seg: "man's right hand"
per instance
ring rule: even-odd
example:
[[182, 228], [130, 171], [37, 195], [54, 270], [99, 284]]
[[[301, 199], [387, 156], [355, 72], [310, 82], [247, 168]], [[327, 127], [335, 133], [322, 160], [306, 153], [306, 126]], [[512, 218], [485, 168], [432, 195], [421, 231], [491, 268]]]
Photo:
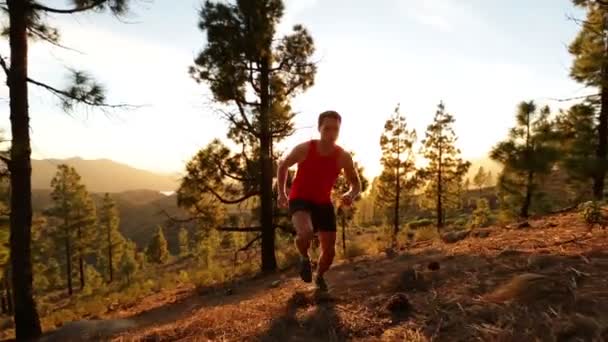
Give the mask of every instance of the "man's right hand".
[[286, 194], [284, 193], [280, 193], [278, 199], [278, 206], [281, 208], [287, 208], [288, 206], [288, 198]]

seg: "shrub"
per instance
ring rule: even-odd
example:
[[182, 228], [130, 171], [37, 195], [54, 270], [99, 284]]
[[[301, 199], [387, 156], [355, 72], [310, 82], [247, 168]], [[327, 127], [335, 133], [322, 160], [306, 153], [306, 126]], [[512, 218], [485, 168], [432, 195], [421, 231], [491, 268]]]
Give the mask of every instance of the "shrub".
[[439, 234], [435, 226], [427, 226], [422, 228], [416, 229], [414, 236], [415, 236], [415, 241], [419, 242], [421, 241], [425, 241], [437, 239], [439, 236]]
[[603, 219], [601, 209], [601, 205], [597, 202], [593, 201], [589, 201], [584, 203], [579, 206], [580, 214], [583, 219], [587, 225], [592, 226], [596, 224], [603, 225]]

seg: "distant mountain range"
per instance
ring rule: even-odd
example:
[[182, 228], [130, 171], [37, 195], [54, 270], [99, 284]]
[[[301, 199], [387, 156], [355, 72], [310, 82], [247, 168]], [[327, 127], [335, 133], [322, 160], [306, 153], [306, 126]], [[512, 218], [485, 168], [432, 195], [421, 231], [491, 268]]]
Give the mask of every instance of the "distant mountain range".
[[32, 160], [32, 188], [41, 190], [50, 189], [50, 183], [57, 170], [57, 165], [66, 164], [75, 168], [81, 177], [83, 182], [86, 186], [88, 191], [95, 193], [116, 193], [136, 190], [171, 191], [175, 191], [179, 185], [179, 175], [161, 174], [139, 169], [107, 159], [87, 160], [80, 158], [71, 158], [69, 159], [54, 159]]

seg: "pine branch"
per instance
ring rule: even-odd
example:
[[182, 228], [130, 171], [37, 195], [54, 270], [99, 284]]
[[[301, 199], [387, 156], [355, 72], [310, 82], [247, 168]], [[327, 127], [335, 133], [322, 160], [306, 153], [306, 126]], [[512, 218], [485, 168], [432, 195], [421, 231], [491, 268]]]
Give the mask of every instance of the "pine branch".
[[38, 30], [33, 28], [34, 27], [28, 27], [29, 32], [37, 37], [42, 40], [54, 46], [70, 51], [75, 52], [79, 54], [84, 54], [84, 53], [78, 50], [71, 48], [68, 47], [61, 44], [56, 40], [46, 35]]
[[37, 2], [32, 3], [31, 7], [36, 10], [40, 10], [51, 13], [62, 14], [72, 14], [76, 13], [83, 12], [93, 9], [107, 2], [109, 0], [94, 0], [90, 5], [82, 7], [78, 7], [70, 9], [58, 9], [49, 7], [44, 5]]
[[114, 105], [103, 103], [98, 103], [82, 98], [76, 97], [69, 93], [65, 91], [57, 89], [51, 86], [41, 82], [28, 78], [28, 82], [35, 85], [47, 90], [54, 95], [62, 100], [70, 99], [93, 107], [97, 107], [114, 109], [121, 108], [137, 108], [138, 106], [131, 105], [125, 104], [118, 104]]

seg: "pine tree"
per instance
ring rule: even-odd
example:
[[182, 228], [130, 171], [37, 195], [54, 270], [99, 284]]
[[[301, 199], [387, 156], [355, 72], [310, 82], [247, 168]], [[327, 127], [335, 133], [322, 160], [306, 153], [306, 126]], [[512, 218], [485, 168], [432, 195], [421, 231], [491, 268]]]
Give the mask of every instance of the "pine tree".
[[48, 214], [60, 220], [56, 238], [62, 241], [65, 255], [66, 279], [67, 290], [69, 295], [73, 294], [72, 277], [72, 265], [75, 234], [73, 230], [74, 208], [76, 204], [76, 199], [79, 195], [80, 187], [80, 178], [74, 169], [64, 164], [59, 166], [56, 174], [51, 182], [53, 206]]
[[169, 252], [167, 242], [164, 235], [162, 227], [159, 227], [157, 233], [153, 237], [150, 242], [147, 248], [146, 253], [149, 261], [154, 263], [163, 264], [167, 262], [169, 258]]
[[119, 213], [115, 203], [109, 194], [105, 193], [100, 214], [100, 241], [104, 241], [103, 246], [105, 253], [104, 259], [108, 265], [106, 266], [110, 284], [114, 279], [114, 269], [118, 266], [116, 265], [121, 258], [124, 248], [125, 239], [122, 235], [119, 229]]
[[482, 188], [487, 184], [488, 180], [488, 173], [487, 175], [484, 169], [481, 165], [478, 170], [473, 179], [473, 183], [477, 188], [480, 194], [481, 194]]
[[567, 172], [567, 182], [575, 194], [574, 202], [580, 202], [589, 198], [592, 188], [591, 184], [597, 171], [596, 166], [597, 158], [594, 150], [597, 143], [597, 136], [596, 111], [592, 105], [586, 104], [577, 104], [565, 111], [560, 111], [556, 119], [556, 129], [559, 140], [559, 145], [561, 157], [558, 162], [559, 168]]
[[598, 200], [602, 200], [604, 193], [604, 184], [607, 166], [608, 142], [608, 22], [608, 3], [596, 0], [573, 0], [574, 5], [587, 9], [586, 18], [577, 36], [569, 47], [569, 51], [574, 57], [571, 73], [572, 78], [588, 87], [598, 88], [599, 92], [599, 101], [594, 99], [595, 103], [599, 105], [599, 110], [596, 145], [595, 150], [596, 163], [594, 173], [593, 195]]
[[415, 130], [408, 128], [405, 116], [400, 113], [398, 105], [395, 109], [394, 114], [385, 122], [384, 131], [380, 139], [380, 144], [382, 151], [381, 162], [383, 169], [378, 179], [378, 190], [376, 201], [381, 208], [392, 216], [393, 231], [392, 238], [392, 245], [395, 246], [397, 236], [401, 222], [401, 215], [404, 209], [407, 205], [408, 198], [413, 192], [416, 183], [415, 174], [416, 170], [413, 150], [413, 146], [417, 138]]
[[425, 181], [425, 195], [427, 200], [431, 201], [436, 212], [436, 222], [438, 229], [443, 228], [445, 221], [445, 208], [451, 204], [453, 205], [458, 202], [458, 190], [462, 185], [464, 177], [470, 167], [470, 163], [459, 158], [460, 150], [455, 147], [457, 139], [452, 126], [455, 121], [453, 116], [445, 111], [444, 103], [440, 103], [432, 124], [428, 126], [423, 144], [422, 153], [428, 162], [428, 165], [419, 171], [419, 177]]
[[534, 196], [542, 193], [537, 185], [543, 176], [548, 174], [558, 157], [558, 151], [555, 145], [555, 134], [553, 124], [549, 119], [550, 109], [546, 107], [538, 110], [534, 101], [520, 103], [516, 117], [517, 125], [510, 130], [508, 139], [497, 144], [491, 152], [490, 158], [503, 164], [503, 171], [499, 178], [499, 190], [512, 196], [513, 200], [520, 204], [519, 216], [523, 218], [528, 218]]
[[472, 214], [471, 219], [470, 226], [473, 228], [484, 227], [488, 225], [490, 221], [490, 215], [491, 213], [488, 201], [484, 198], [479, 198], [476, 203], [476, 208]]
[[189, 244], [190, 244], [188, 232], [185, 228], [180, 228], [178, 235], [179, 245], [179, 255], [182, 257], [188, 256], [190, 253], [190, 248]]
[[[196, 162], [189, 164], [187, 177], [182, 184], [182, 188], [191, 186], [198, 191], [188, 191], [200, 198], [204, 194], [210, 194], [225, 204], [239, 203], [257, 195], [260, 200], [259, 222], [262, 239], [262, 270], [267, 271], [276, 271], [276, 260], [274, 248], [275, 231], [272, 194], [274, 171], [273, 143], [293, 134], [293, 114], [289, 103], [293, 97], [313, 84], [316, 68], [310, 59], [315, 50], [312, 38], [302, 25], [294, 25], [292, 33], [284, 37], [276, 37], [276, 28], [283, 16], [284, 8], [282, 0], [253, 1], [221, 2], [205, 1], [200, 14], [199, 28], [206, 34], [206, 46], [196, 59], [190, 73], [196, 81], [206, 83], [210, 88], [216, 102], [222, 106], [221, 112], [231, 125], [227, 136], [242, 148], [242, 153], [234, 154], [219, 142], [214, 142], [209, 146], [215, 149], [212, 159], [216, 162], [211, 169], [199, 168]], [[229, 104], [232, 109], [223, 109]]]
[[92, 253], [92, 247], [97, 231], [97, 223], [96, 208], [94, 203], [83, 184], [79, 188], [78, 196], [75, 200], [74, 207], [75, 215], [73, 220], [74, 224], [73, 225], [76, 232], [75, 246], [75, 250], [79, 266], [80, 289], [83, 290], [86, 285], [86, 281], [85, 258]]
[[128, 0], [71, 0], [72, 8], [61, 9], [48, 6], [39, 1], [21, 0], [23, 1], [10, 0], [1, 3], [0, 7], [7, 18], [4, 36], [9, 38], [10, 64], [0, 55], [0, 65], [7, 76], [6, 83], [9, 89], [10, 114], [12, 145], [8, 162], [12, 192], [10, 208], [11, 216], [11, 239], [10, 243], [12, 268], [20, 270], [13, 273], [14, 298], [17, 305], [14, 317], [17, 340], [33, 339], [41, 335], [40, 319], [37, 312], [33, 294], [33, 281], [31, 257], [32, 194], [31, 189], [31, 153], [28, 85], [32, 84], [61, 98], [63, 110], [70, 111], [78, 104], [102, 107], [109, 107], [106, 103], [103, 88], [97, 84], [87, 75], [81, 72], [74, 72], [72, 85], [63, 90], [34, 79], [28, 74], [28, 46], [30, 40], [37, 40], [57, 45], [59, 40], [58, 30], [46, 24], [47, 14], [61, 15], [107, 9], [115, 15], [121, 15], [127, 12]]

